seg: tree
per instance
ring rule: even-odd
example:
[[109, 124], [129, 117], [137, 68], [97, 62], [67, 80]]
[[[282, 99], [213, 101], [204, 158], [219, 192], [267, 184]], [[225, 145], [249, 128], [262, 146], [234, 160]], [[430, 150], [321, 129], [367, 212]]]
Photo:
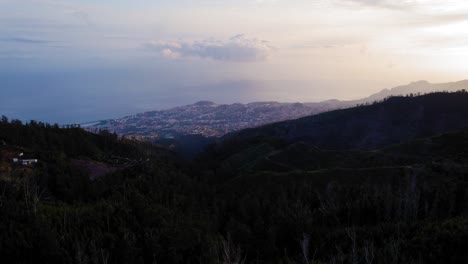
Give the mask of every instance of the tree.
[[8, 119], [5, 115], [2, 115], [1, 119], [1, 123], [4, 124], [8, 124], [9, 120]]

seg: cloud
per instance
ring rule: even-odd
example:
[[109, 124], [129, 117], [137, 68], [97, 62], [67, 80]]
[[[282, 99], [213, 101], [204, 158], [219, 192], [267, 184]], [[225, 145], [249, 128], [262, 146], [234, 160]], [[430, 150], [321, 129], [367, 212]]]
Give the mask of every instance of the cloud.
[[70, 12], [73, 16], [82, 22], [86, 25], [88, 26], [92, 26], [93, 24], [88, 13], [82, 10], [75, 10]]
[[19, 37], [13, 37], [11, 38], [0, 38], [0, 41], [3, 42], [19, 43], [28, 44], [46, 44], [51, 42], [49, 41], [44, 40], [27, 38]]
[[454, 11], [466, 6], [463, 0], [453, 0], [449, 1], [443, 0], [334, 0], [336, 4], [347, 6], [362, 7], [367, 7], [384, 9], [388, 9], [402, 11], [408, 11], [414, 13], [418, 13], [428, 11], [432, 12], [436, 11], [435, 15], [436, 14], [443, 12], [448, 9]]
[[408, 0], [345, 0], [345, 2], [356, 4], [363, 6], [367, 6], [374, 7], [392, 9], [407, 9], [411, 7], [412, 7], [412, 5], [416, 3], [416, 1]]
[[431, 26], [431, 25], [435, 26], [440, 25], [455, 23], [466, 21], [468, 21], [468, 13], [452, 13], [452, 14], [430, 15], [422, 15], [413, 19], [415, 20], [410, 24], [419, 25], [427, 25]]
[[146, 49], [158, 52], [165, 57], [169, 58], [186, 57], [193, 57], [206, 58], [215, 60], [239, 62], [244, 62], [263, 61], [268, 59], [275, 49], [270, 45], [268, 41], [247, 38], [245, 35], [239, 34], [241, 35], [236, 35], [225, 41], [214, 39], [207, 39], [202, 41], [188, 42], [166, 41], [156, 41], [145, 44]]
[[443, 10], [456, 8], [461, 6], [465, 0], [449, 0], [451, 1], [443, 0], [331, 0], [336, 4], [340, 6], [351, 7], [359, 7], [357, 8], [368, 7], [378, 9], [387, 9], [392, 11], [415, 12], [435, 10], [441, 11]]
[[[468, 21], [468, 5], [460, 1], [424, 0], [335, 0], [335, 3], [345, 7], [360, 8], [366, 7], [375, 9], [377, 11], [390, 10], [393, 15], [398, 15], [399, 19], [388, 20], [387, 24], [389, 23], [400, 27], [404, 26], [418, 28], [439, 26], [458, 23]], [[393, 11], [401, 12], [397, 14]]]

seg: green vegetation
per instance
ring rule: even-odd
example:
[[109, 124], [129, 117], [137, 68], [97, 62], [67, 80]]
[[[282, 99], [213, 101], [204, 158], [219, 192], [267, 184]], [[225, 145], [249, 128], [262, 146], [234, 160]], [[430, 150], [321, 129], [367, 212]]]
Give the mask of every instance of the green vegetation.
[[[3, 263], [280, 263], [286, 264], [351, 263], [466, 263], [468, 259], [466, 248], [468, 244], [468, 133], [462, 131], [438, 135], [372, 150], [323, 150], [305, 141], [266, 136], [233, 137], [214, 145], [192, 162], [184, 161], [171, 152], [145, 143], [129, 140], [104, 131], [94, 135], [76, 127], [63, 128], [35, 122], [24, 124], [4, 118], [0, 124], [0, 236], [0, 254]], [[20, 152], [28, 153], [39, 159], [39, 163], [30, 167], [11, 164], [10, 158]], [[112, 172], [94, 178], [87, 163], [113, 167]]]

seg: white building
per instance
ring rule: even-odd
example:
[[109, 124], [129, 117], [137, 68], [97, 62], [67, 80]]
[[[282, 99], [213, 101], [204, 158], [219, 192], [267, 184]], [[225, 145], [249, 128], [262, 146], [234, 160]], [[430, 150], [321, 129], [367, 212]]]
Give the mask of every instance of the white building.
[[22, 165], [30, 165], [38, 162], [38, 160], [36, 159], [23, 159], [25, 160], [21, 160]]
[[[38, 163], [38, 159], [24, 159], [18, 158], [14, 158], [12, 159], [13, 163], [15, 163], [20, 164], [25, 166], [33, 164]], [[17, 156], [19, 157], [23, 157], [24, 155], [25, 154], [21, 153]]]

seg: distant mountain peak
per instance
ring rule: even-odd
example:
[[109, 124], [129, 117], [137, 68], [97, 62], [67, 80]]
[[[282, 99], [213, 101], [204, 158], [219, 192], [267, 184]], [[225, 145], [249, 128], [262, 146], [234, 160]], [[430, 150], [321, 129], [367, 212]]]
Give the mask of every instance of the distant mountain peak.
[[420, 81], [411, 82], [410, 85], [429, 85], [430, 83], [428, 81], [424, 80], [418, 80]]
[[199, 101], [193, 104], [195, 106], [210, 106], [217, 105], [217, 104], [211, 101]]
[[275, 101], [256, 101], [258, 102], [253, 102], [246, 104], [249, 105], [266, 105], [279, 104], [279, 102]]

